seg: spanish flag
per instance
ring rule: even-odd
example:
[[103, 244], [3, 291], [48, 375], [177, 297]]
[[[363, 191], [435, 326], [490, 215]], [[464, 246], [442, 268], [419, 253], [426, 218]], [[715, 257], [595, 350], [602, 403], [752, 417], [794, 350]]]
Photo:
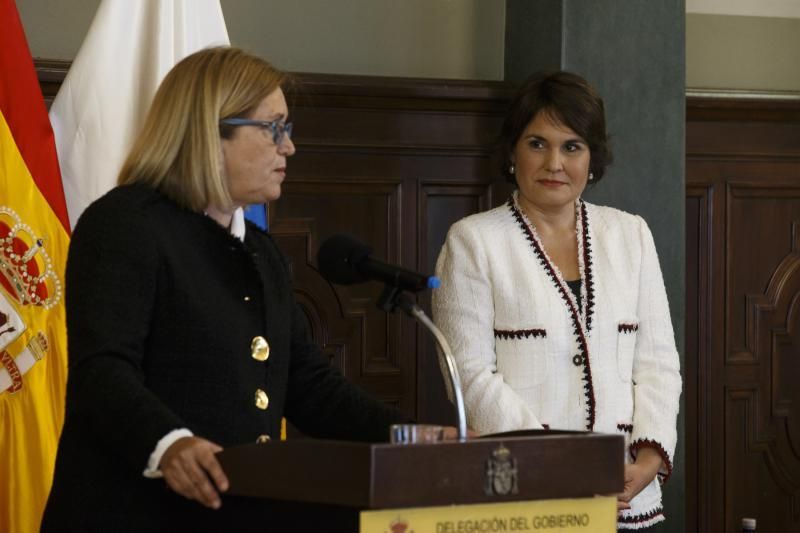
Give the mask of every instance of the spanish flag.
[[69, 240], [69, 224], [52, 131], [22, 26], [13, 0], [0, 0], [0, 532], [37, 532], [51, 483], [58, 440], [63, 421], [67, 361], [63, 280]]

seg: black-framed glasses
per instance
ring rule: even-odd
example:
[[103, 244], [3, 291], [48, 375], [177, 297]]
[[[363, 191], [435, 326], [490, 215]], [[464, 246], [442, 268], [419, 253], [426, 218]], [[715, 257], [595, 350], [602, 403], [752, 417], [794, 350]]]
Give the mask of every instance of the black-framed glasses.
[[228, 118], [220, 121], [220, 125], [237, 126], [255, 126], [260, 128], [264, 131], [269, 131], [276, 146], [279, 146], [285, 138], [291, 139], [293, 123], [289, 122], [273, 121], [265, 121], [241, 118]]

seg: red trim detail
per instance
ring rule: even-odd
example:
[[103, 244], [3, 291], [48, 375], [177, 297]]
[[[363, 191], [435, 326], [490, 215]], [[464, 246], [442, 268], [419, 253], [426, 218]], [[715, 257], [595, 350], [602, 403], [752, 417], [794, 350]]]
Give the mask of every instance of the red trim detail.
[[631, 424], [627, 424], [619, 423], [621, 424], [617, 424], [617, 428], [619, 431], [623, 431], [628, 433], [632, 433], [633, 429], [633, 425]]
[[70, 228], [53, 133], [34, 66], [17, 10], [13, 1], [0, 0], [0, 19], [3, 27], [0, 35], [0, 111], [8, 124], [16, 145], [35, 183], [68, 234]]
[[[508, 205], [514, 218], [523, 231], [532, 247], [537, 258], [551, 280], [559, 290], [571, 314], [576, 337], [582, 353], [584, 389], [588, 410], [587, 414], [586, 429], [590, 431], [594, 430], [596, 399], [595, 401], [587, 340], [580, 322], [579, 313], [566, 293], [569, 289], [560, 283], [553, 267], [549, 262], [531, 230], [526, 223], [522, 214], [514, 204], [513, 199], [509, 199]], [[593, 293], [590, 280], [587, 274], [587, 323], [588, 321], [588, 305], [593, 299]], [[584, 268], [586, 273], [590, 272], [590, 265], [585, 263]], [[586, 255], [586, 246], [584, 242], [584, 250]], [[581, 211], [583, 217], [586, 211]]]
[[638, 331], [639, 327], [638, 323], [620, 323], [618, 326], [618, 332], [627, 334], [632, 333]]
[[629, 444], [629, 451], [631, 458], [635, 461], [638, 450], [642, 448], [653, 448], [658, 452], [666, 466], [666, 474], [663, 474], [659, 471], [658, 477], [662, 485], [669, 479], [672, 473], [673, 466], [666, 451], [661, 444], [651, 439], [639, 439]]
[[587, 331], [591, 331], [592, 325], [592, 316], [594, 312], [594, 288], [592, 264], [591, 253], [591, 242], [588, 230], [588, 215], [585, 203], [581, 200], [581, 210], [583, 241], [584, 269], [586, 296], [586, 323]]
[[514, 330], [502, 330], [494, 329], [494, 333], [495, 337], [505, 339], [518, 339], [534, 337], [535, 338], [539, 337], [546, 338], [546, 329], [536, 329]]
[[631, 524], [638, 524], [651, 521], [656, 518], [663, 517], [663, 508], [664, 507], [660, 506], [646, 513], [630, 516], [618, 516], [618, 523]]
[[22, 389], [23, 385], [22, 375], [12, 356], [7, 351], [3, 351], [0, 355], [0, 362], [7, 370], [12, 380], [12, 385], [5, 390], [7, 390], [12, 393], [16, 392]]

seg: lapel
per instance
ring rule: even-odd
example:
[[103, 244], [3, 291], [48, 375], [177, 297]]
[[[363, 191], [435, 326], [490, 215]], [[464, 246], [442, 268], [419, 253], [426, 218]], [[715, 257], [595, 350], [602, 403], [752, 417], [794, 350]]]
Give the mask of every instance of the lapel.
[[576, 236], [578, 244], [578, 260], [581, 279], [581, 301], [580, 306], [557, 267], [549, 258], [533, 225], [519, 206], [516, 190], [507, 204], [512, 216], [529, 243], [536, 260], [559, 295], [565, 312], [569, 314], [573, 329], [575, 354], [572, 359], [582, 366], [582, 376], [587, 409], [586, 416], [586, 429], [590, 431], [594, 429], [595, 417], [595, 401], [588, 341], [591, 332], [595, 298], [594, 269], [589, 216], [586, 203], [579, 198], [576, 202]]

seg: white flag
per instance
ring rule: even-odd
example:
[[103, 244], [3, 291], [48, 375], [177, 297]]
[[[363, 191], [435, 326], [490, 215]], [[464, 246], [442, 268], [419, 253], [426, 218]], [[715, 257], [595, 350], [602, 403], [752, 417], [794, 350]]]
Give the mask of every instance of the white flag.
[[102, 0], [88, 33], [51, 107], [50, 118], [54, 132], [71, 227], [75, 226], [79, 216], [90, 203], [115, 186], [122, 165], [142, 124], [158, 85], [174, 64], [195, 51], [211, 46], [230, 44], [219, 0]]

